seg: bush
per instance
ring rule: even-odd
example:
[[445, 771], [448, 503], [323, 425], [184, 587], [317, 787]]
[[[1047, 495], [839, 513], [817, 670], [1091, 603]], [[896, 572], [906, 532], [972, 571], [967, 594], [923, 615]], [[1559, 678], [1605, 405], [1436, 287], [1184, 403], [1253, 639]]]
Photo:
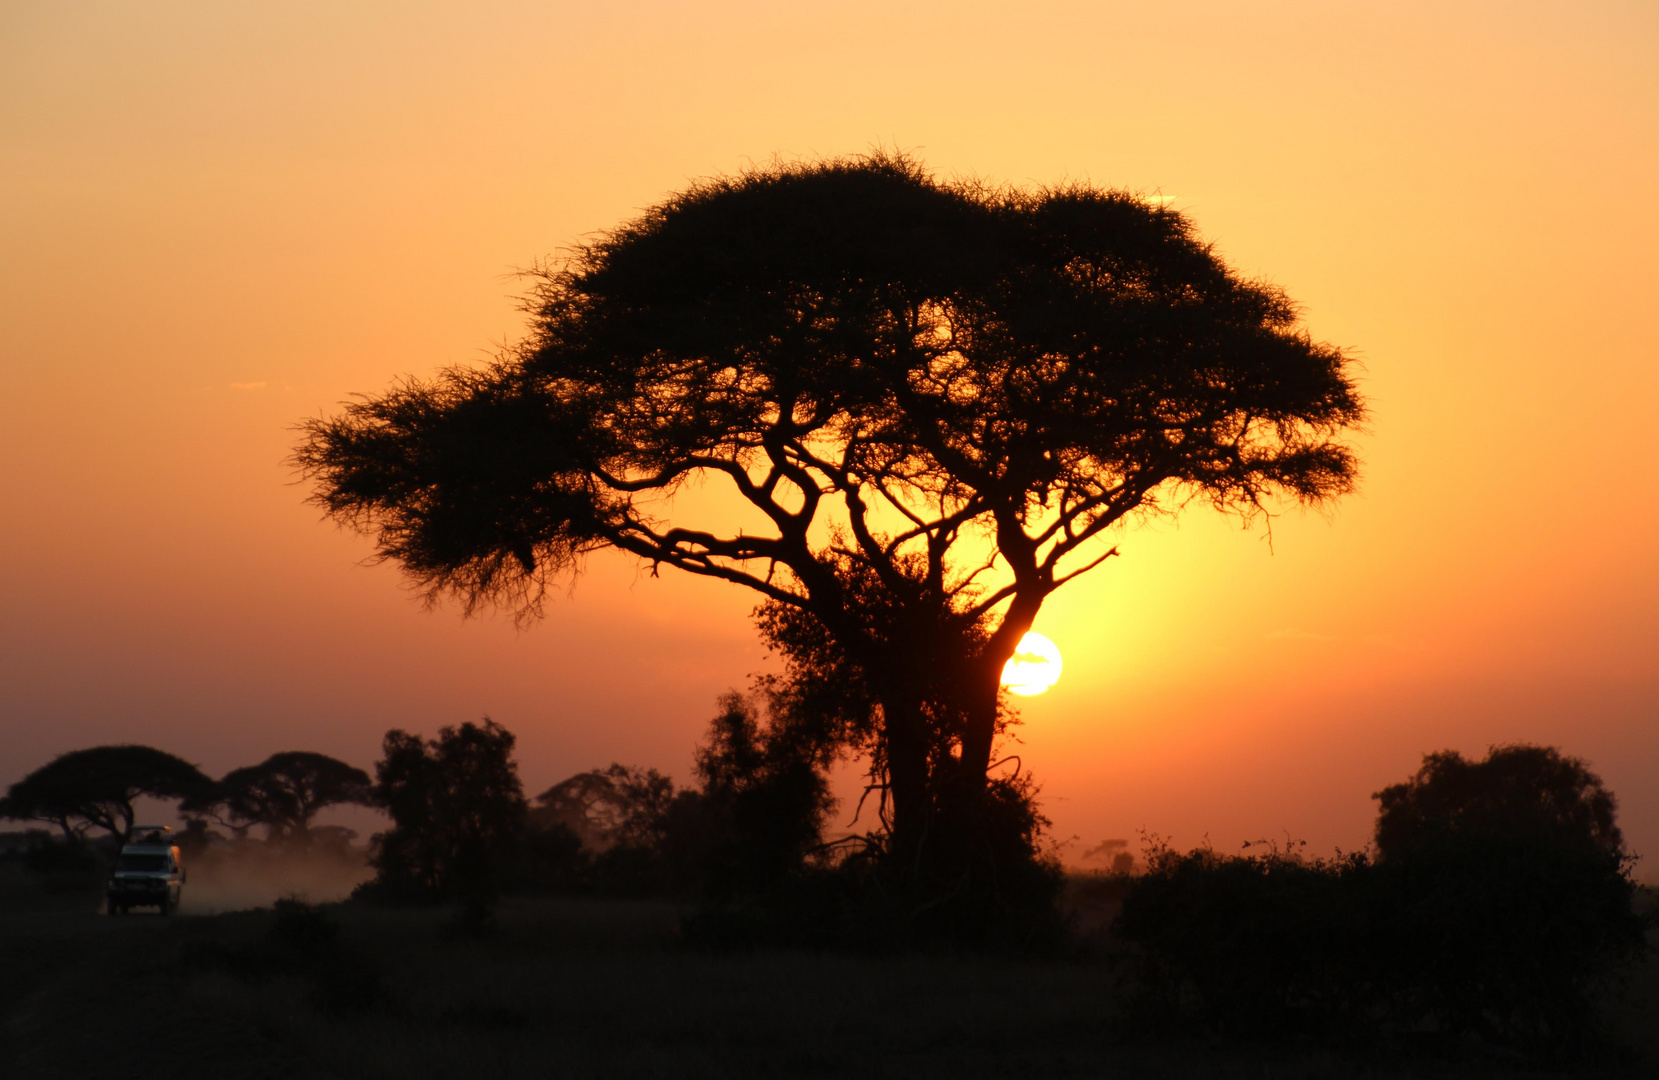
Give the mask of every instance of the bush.
[[108, 879], [110, 860], [106, 860], [95, 846], [90, 843], [63, 841], [43, 831], [31, 835], [33, 842], [21, 855], [22, 864], [47, 892], [56, 894], [96, 893], [102, 891]]
[[1644, 950], [1647, 918], [1635, 913], [1631, 864], [1613, 821], [1614, 799], [1581, 763], [1546, 747], [1504, 747], [1477, 764], [1448, 753], [1429, 755], [1417, 777], [1379, 793], [1378, 854], [1309, 860], [1277, 847], [1259, 854], [1223, 856], [1204, 850], [1180, 854], [1156, 843], [1148, 850], [1148, 872], [1133, 884], [1116, 927], [1135, 950], [1143, 1020], [1200, 1019], [1217, 1028], [1255, 1031], [1316, 1030], [1353, 1036], [1408, 1031], [1479, 1037], [1550, 1060], [1584, 1053], [1595, 1041], [1595, 1000], [1617, 970]]
[[1220, 1030], [1272, 1034], [1295, 1030], [1331, 1030], [1368, 1015], [1374, 1004], [1368, 969], [1375, 916], [1367, 875], [1373, 868], [1364, 855], [1310, 860], [1276, 846], [1254, 855], [1223, 856], [1205, 848], [1181, 854], [1157, 842], [1146, 850], [1147, 873], [1133, 881], [1115, 928], [1120, 936], [1140, 949], [1138, 1019], [1159, 1026], [1192, 1014]]

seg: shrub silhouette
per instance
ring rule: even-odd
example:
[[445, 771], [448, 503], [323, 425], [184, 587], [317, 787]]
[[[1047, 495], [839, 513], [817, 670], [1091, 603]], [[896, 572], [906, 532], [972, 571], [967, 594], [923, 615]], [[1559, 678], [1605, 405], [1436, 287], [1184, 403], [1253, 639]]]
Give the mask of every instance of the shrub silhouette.
[[1141, 983], [1136, 1015], [1141, 1022], [1164, 1026], [1191, 1012], [1215, 1028], [1236, 1033], [1278, 1034], [1293, 1030], [1328, 1030], [1365, 1015], [1372, 1006], [1369, 944], [1374, 916], [1367, 875], [1372, 866], [1363, 854], [1327, 860], [1303, 858], [1295, 845], [1240, 855], [1223, 855], [1206, 848], [1182, 853], [1156, 841], [1145, 850], [1146, 873], [1132, 884], [1117, 924], [1117, 933], [1144, 951], [1136, 973]]
[[1583, 763], [1552, 748], [1509, 745], [1472, 764], [1451, 751], [1428, 755], [1416, 777], [1378, 793], [1377, 854], [1308, 860], [1292, 849], [1226, 856], [1203, 850], [1181, 854], [1154, 843], [1147, 852], [1147, 873], [1132, 886], [1116, 928], [1136, 949], [1143, 1018], [1166, 1022], [1186, 1016], [1229, 1030], [1318, 1030], [1330, 1033], [1434, 1032], [1449, 1037], [1476, 1035], [1548, 1060], [1584, 1053], [1595, 1041], [1595, 1003], [1612, 973], [1643, 950], [1646, 919], [1633, 911], [1632, 862], [1616, 829], [1613, 797]]

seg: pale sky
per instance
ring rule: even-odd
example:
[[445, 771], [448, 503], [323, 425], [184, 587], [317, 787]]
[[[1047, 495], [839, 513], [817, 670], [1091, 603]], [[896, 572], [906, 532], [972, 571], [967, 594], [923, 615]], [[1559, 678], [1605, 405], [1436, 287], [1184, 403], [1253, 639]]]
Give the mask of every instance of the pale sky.
[[1233, 267], [1287, 288], [1316, 336], [1352, 350], [1374, 411], [1360, 491], [1326, 516], [1286, 512], [1266, 535], [1202, 509], [1114, 537], [1123, 555], [1053, 598], [1036, 624], [1066, 655], [1061, 684], [1023, 702], [1022, 761], [1040, 778], [1057, 837], [1080, 849], [1146, 827], [1183, 845], [1285, 835], [1353, 848], [1367, 839], [1377, 788], [1406, 777], [1426, 751], [1538, 740], [1587, 758], [1620, 797], [1632, 846], [1659, 854], [1659, 469], [1653, 468], [1659, 297], [1659, 11], [1649, 4], [847, 4], [229, 3], [211, 2], [0, 6], [0, 598], [0, 785], [63, 751], [110, 741], [149, 742], [220, 773], [285, 749], [321, 750], [369, 767], [388, 726], [424, 731], [488, 714], [516, 731], [528, 790], [617, 759], [684, 776], [717, 694], [767, 665], [746, 617], [755, 599], [723, 583], [642, 574], [622, 558], [600, 558], [537, 627], [422, 610], [389, 567], [362, 567], [369, 543], [321, 522], [285, 462], [296, 422], [404, 376], [477, 361], [522, 332], [513, 273], [652, 204], [690, 180], [770, 160], [902, 148], [944, 175], [1032, 185], [1079, 179], [1159, 195], [1187, 213]]

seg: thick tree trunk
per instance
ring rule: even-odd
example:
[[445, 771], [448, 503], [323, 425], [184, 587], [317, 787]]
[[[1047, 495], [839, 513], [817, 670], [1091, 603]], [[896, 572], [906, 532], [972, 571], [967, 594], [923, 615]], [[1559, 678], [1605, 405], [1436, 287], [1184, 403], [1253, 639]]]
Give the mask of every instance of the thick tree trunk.
[[1033, 623], [1045, 595], [1034, 589], [1016, 597], [1002, 623], [991, 637], [984, 650], [970, 667], [970, 674], [962, 691], [961, 707], [964, 713], [964, 727], [961, 743], [961, 762], [964, 781], [975, 790], [983, 788], [991, 761], [998, 717], [1002, 669], [1017, 650], [1018, 644]]
[[964, 780], [973, 789], [983, 788], [990, 765], [998, 716], [1001, 671], [1007, 657], [986, 659], [976, 666], [982, 669], [975, 672], [970, 685], [964, 689], [964, 727], [961, 744], [961, 769]]
[[931, 801], [927, 740], [919, 702], [902, 699], [883, 702], [884, 728], [887, 756], [889, 792], [892, 802], [892, 842], [897, 849], [908, 852], [919, 840], [926, 830]]

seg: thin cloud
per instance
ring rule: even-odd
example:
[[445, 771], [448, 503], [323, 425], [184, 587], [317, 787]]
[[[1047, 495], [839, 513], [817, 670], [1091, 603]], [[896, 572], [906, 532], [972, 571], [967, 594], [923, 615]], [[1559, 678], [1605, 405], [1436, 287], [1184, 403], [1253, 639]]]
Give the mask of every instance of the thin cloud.
[[249, 391], [266, 389], [269, 383], [265, 381], [256, 381], [252, 382], [233, 382], [229, 384], [230, 389]]

